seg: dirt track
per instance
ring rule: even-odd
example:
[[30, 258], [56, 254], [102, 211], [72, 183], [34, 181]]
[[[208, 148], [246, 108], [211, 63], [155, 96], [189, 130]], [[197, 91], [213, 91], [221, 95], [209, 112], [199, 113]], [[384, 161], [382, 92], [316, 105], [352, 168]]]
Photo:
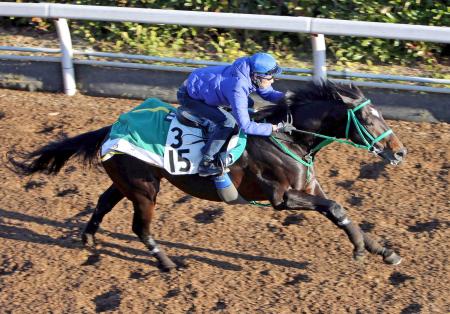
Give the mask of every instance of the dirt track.
[[399, 167], [383, 167], [379, 160], [363, 151], [341, 145], [332, 145], [320, 153], [316, 166], [323, 186], [329, 196], [342, 203], [349, 211], [350, 217], [378, 239], [391, 246], [405, 258], [400, 266], [386, 266], [379, 257], [369, 256], [361, 264], [351, 260], [352, 248], [344, 233], [315, 212], [276, 212], [270, 209], [251, 206], [229, 206], [190, 198], [166, 182], [162, 184], [158, 202], [157, 219], [153, 225], [153, 235], [183, 268], [172, 273], [161, 273], [131, 230], [132, 207], [128, 201], [122, 201], [105, 219], [97, 237], [100, 242], [100, 256], [91, 255], [81, 247], [79, 236], [99, 196], [111, 184], [105, 173], [94, 169], [85, 169], [73, 161], [56, 177], [37, 175], [31, 178], [19, 178], [6, 167], [5, 153], [14, 144], [17, 148], [30, 150], [64, 134], [71, 136], [112, 123], [120, 113], [138, 105], [138, 101], [112, 99], [0, 90], [0, 138], [2, 155], [0, 173], [0, 313], [90, 313], [107, 311], [125, 313], [444, 313], [450, 312], [449, 290], [450, 284], [449, 261], [450, 244], [449, 181], [450, 124], [426, 124], [388, 121], [410, 151], [406, 163]]

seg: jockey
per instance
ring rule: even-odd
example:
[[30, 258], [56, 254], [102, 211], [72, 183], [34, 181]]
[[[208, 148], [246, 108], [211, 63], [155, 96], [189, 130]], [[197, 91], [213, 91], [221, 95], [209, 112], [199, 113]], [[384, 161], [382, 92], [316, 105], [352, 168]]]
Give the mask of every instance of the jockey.
[[[198, 170], [200, 176], [208, 176], [221, 174], [222, 170], [215, 162], [218, 153], [234, 129], [235, 121], [244, 132], [249, 135], [270, 136], [274, 131], [285, 132], [292, 130], [292, 126], [284, 123], [273, 125], [269, 123], [258, 123], [250, 120], [248, 109], [254, 104], [249, 95], [254, 91], [265, 100], [276, 103], [284, 97], [283, 93], [273, 89], [274, 75], [280, 74], [281, 70], [276, 61], [269, 53], [257, 53], [251, 56], [239, 58], [233, 64], [226, 66], [215, 66], [200, 68], [193, 71], [179, 89], [177, 95], [178, 100], [183, 109], [196, 116], [206, 118], [214, 123], [214, 129], [211, 133], [207, 142], [202, 149], [203, 157]], [[222, 108], [223, 107], [231, 108], [231, 114]]]

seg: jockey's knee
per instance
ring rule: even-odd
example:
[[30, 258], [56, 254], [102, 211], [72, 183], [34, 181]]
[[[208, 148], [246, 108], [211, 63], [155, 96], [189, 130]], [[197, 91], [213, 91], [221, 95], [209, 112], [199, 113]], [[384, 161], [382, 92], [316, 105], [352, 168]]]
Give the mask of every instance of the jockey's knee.
[[234, 128], [236, 123], [235, 122], [233, 119], [228, 119], [224, 121], [223, 126], [225, 128], [235, 129]]

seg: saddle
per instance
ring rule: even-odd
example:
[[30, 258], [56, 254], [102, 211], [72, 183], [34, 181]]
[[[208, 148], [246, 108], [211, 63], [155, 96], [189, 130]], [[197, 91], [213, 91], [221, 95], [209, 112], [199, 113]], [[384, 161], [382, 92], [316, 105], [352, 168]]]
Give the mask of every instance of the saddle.
[[[183, 108], [183, 105], [177, 108], [176, 114], [176, 118], [180, 123], [189, 127], [200, 128], [202, 131], [205, 138], [214, 131], [214, 123], [208, 119], [196, 116], [190, 113]], [[236, 124], [230, 136], [228, 137], [219, 154], [225, 152], [226, 152], [228, 146], [231, 139], [235, 136], [239, 135], [239, 128]]]
[[[207, 119], [196, 117], [183, 110], [178, 110], [174, 107], [155, 98], [149, 98], [132, 110], [121, 115], [117, 121], [113, 124], [108, 138], [102, 146], [101, 155], [103, 161], [117, 154], [122, 153], [128, 154], [155, 166], [163, 168], [172, 175], [184, 175], [197, 173], [199, 164], [202, 158], [201, 150], [209, 133], [215, 125]], [[220, 159], [224, 168], [228, 167], [239, 159], [245, 149], [246, 135], [236, 129], [219, 154]]]

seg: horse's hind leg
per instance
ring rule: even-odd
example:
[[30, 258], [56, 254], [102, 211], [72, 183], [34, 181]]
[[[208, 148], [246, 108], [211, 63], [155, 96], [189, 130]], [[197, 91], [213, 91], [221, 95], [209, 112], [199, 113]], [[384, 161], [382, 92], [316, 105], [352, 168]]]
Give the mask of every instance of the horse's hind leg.
[[154, 167], [134, 157], [123, 154], [124, 155], [116, 155], [103, 163], [104, 168], [120, 192], [132, 202], [134, 207], [133, 230], [135, 233], [157, 259], [160, 263], [163, 269], [168, 270], [177, 267], [159, 247], [151, 236], [150, 231], [150, 224], [154, 216], [157, 195], [159, 191], [160, 177]]
[[95, 235], [105, 215], [111, 211], [114, 206], [124, 198], [124, 195], [112, 184], [99, 198], [95, 209], [89, 221], [84, 230], [82, 235], [82, 239], [83, 243], [89, 247], [95, 247]]
[[[134, 208], [134, 213], [132, 229], [140, 239], [147, 247], [150, 251], [152, 255], [156, 257], [162, 269], [167, 271], [176, 267], [176, 266], [159, 246], [156, 242], [152, 237], [150, 233], [150, 224], [154, 216], [155, 208], [155, 201], [147, 197], [142, 196], [138, 198], [138, 200], [133, 202]], [[153, 199], [156, 199], [156, 193], [155, 195]]]

